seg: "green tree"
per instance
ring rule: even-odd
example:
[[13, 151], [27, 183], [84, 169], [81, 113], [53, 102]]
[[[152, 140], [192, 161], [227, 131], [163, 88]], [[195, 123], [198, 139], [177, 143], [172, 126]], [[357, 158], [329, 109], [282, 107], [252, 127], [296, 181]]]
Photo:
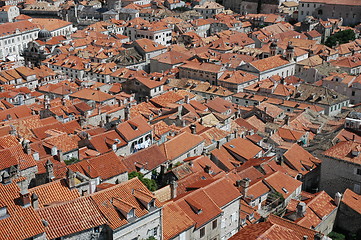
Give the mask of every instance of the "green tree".
[[73, 157], [67, 160], [64, 160], [64, 162], [66, 165], [70, 165], [80, 161], [78, 158]]
[[141, 173], [134, 171], [133, 171], [127, 175], [129, 180], [133, 178], [138, 177], [138, 178], [150, 191], [154, 191], [158, 189], [158, 187], [156, 181], [152, 179], [144, 178], [144, 175]]
[[334, 232], [330, 232], [328, 236], [329, 237], [333, 240], [345, 240], [345, 235], [344, 235], [340, 233]]
[[353, 30], [349, 29], [348, 30], [340, 31], [328, 37], [325, 43], [326, 46], [331, 47], [335, 46], [337, 43], [337, 41], [340, 44], [348, 43], [351, 39], [351, 41], [355, 40], [355, 34]]

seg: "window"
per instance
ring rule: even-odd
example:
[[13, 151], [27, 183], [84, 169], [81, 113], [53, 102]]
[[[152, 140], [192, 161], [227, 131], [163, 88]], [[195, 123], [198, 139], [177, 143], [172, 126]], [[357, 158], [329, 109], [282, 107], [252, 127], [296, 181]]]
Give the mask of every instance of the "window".
[[134, 209], [131, 209], [129, 213], [127, 215], [127, 219], [133, 218], [135, 216], [134, 213]]
[[212, 229], [216, 229], [217, 227], [217, 219], [213, 221], [212, 224]]
[[99, 229], [100, 231], [99, 227], [95, 227], [94, 229], [94, 233], [99, 233]]
[[237, 217], [236, 213], [233, 213], [231, 216], [231, 220], [232, 222], [236, 222], [237, 221]]
[[355, 96], [355, 91], [352, 91], [352, 96]]
[[200, 229], [200, 238], [203, 238], [205, 235], [205, 227], [204, 227]]
[[360, 175], [361, 175], [361, 169], [357, 168], [356, 170], [355, 168], [355, 174]]

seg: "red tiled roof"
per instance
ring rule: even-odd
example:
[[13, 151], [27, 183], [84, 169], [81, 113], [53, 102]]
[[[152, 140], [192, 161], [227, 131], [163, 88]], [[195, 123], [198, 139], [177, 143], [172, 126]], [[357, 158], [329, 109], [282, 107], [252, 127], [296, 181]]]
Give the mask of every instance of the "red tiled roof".
[[356, 155], [358, 156], [352, 154], [352, 151], [357, 152], [361, 152], [361, 143], [356, 142], [352, 141], [342, 141], [333, 146], [324, 152], [323, 151], [323, 155], [353, 163], [361, 164], [361, 154]]
[[40, 217], [48, 222], [48, 226], [45, 228], [48, 239], [53, 239], [64, 236], [69, 235], [103, 225], [107, 223], [107, 219], [102, 214], [92, 200], [91, 197], [81, 197], [69, 202], [64, 203], [44, 208], [38, 209], [37, 212], [40, 216]]
[[[92, 195], [91, 197], [97, 206], [101, 213], [107, 217], [108, 224], [113, 230], [125, 225], [129, 223], [126, 217], [122, 216], [116, 208], [112, 203], [112, 199], [116, 198], [120, 199], [135, 208], [135, 214], [138, 219], [144, 216], [150, 212], [142, 205], [142, 204], [133, 194], [133, 190], [137, 189], [142, 191], [149, 196], [154, 196], [138, 178], [134, 178], [128, 181], [103, 190]], [[157, 199], [155, 205], [160, 208], [160, 204]]]
[[154, 169], [163, 163], [167, 161], [167, 159], [163, 154], [158, 145], [153, 145], [153, 146], [143, 149], [138, 152], [134, 153], [133, 154], [122, 159], [123, 164], [125, 165], [129, 173], [130, 172], [134, 171], [138, 171], [140, 170], [136, 168], [136, 165], [150, 171]]
[[128, 171], [119, 158], [114, 152], [110, 152], [102, 155], [97, 156], [90, 159], [87, 159], [74, 164], [68, 166], [68, 168], [73, 170], [74, 172], [77, 171], [88, 176], [92, 178], [100, 177], [102, 180], [106, 180], [124, 173]]
[[176, 203], [192, 220], [196, 222], [196, 230], [202, 226], [206, 223], [217, 217], [222, 212], [220, 208], [216, 205], [204, 190], [201, 189], [196, 191], [192, 192], [183, 198], [177, 199]]
[[96, 101], [97, 102], [103, 102], [110, 99], [114, 98], [115, 97], [111, 95], [98, 90], [88, 89], [89, 88], [85, 88], [81, 90], [70, 95], [70, 97], [83, 99]]
[[52, 182], [35, 187], [30, 189], [29, 192], [31, 196], [34, 192], [38, 197], [39, 208], [45, 207], [49, 205], [53, 205], [55, 203], [64, 202], [72, 200], [77, 198], [81, 196], [80, 195], [77, 189], [69, 189], [69, 188], [66, 183], [65, 180], [59, 180]]
[[246, 139], [240, 138], [236, 138], [224, 144], [223, 147], [227, 149], [230, 152], [232, 152], [242, 157], [247, 160], [253, 158], [261, 151], [262, 151], [262, 148], [256, 145], [250, 141]]
[[361, 195], [359, 195], [355, 193], [349, 189], [346, 189], [343, 195], [342, 202], [349, 207], [360, 214], [361, 214]]
[[23, 207], [19, 205], [17, 200], [20, 196], [20, 190], [17, 184], [14, 182], [8, 185], [0, 184], [0, 192], [1, 198], [0, 203], [1, 207], [6, 206], [7, 210], [9, 216], [4, 218], [0, 220], [0, 228], [1, 238], [8, 240], [18, 240], [30, 238], [45, 232], [45, 230], [40, 218], [36, 213], [32, 207]]
[[178, 157], [187, 152], [191, 149], [197, 146], [203, 142], [204, 140], [201, 136], [195, 135], [192, 134], [187, 132], [183, 132], [170, 140], [160, 145], [161, 150], [167, 158], [168, 160], [172, 160]]
[[163, 235], [165, 240], [168, 240], [173, 238], [182, 232], [190, 228], [195, 225], [195, 223], [177, 204], [173, 202], [169, 202], [163, 206], [163, 220], [162, 218], [163, 223], [165, 223], [163, 226]]
[[259, 60], [254, 61], [250, 63], [253, 66], [261, 72], [273, 69], [290, 63], [290, 62], [281, 56], [279, 55], [275, 55], [277, 56], [272, 56], [268, 58], [266, 58]]
[[141, 136], [151, 131], [152, 129], [150, 125], [147, 122], [142, 116], [137, 116], [123, 123], [119, 124], [117, 128], [116, 129], [117, 132], [121, 134], [122, 138], [123, 136], [126, 141], [129, 141]]
[[280, 193], [286, 198], [290, 196], [298, 188], [303, 184], [299, 181], [281, 172], [277, 171], [264, 179], [264, 182], [271, 187], [276, 191]]
[[115, 130], [111, 130], [106, 132], [95, 135], [90, 137], [89, 141], [94, 148], [94, 149], [100, 153], [105, 153], [111, 151], [112, 151], [112, 145], [116, 143], [117, 148], [127, 145], [127, 143]]

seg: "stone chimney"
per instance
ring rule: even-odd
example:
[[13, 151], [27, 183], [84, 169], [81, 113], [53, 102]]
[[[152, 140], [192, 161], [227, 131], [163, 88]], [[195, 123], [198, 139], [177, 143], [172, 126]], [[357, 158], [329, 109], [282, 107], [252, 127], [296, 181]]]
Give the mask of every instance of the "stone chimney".
[[190, 126], [191, 132], [192, 134], [196, 134], [196, 125], [192, 123]]
[[243, 188], [241, 192], [244, 198], [245, 196], [246, 198], [248, 191], [248, 189], [250, 185], [251, 180], [249, 178], [245, 178], [241, 180], [240, 181], [240, 186]]
[[54, 177], [53, 167], [53, 163], [49, 160], [51, 159], [47, 160], [45, 167], [46, 169], [47, 180], [50, 182]]
[[57, 153], [58, 160], [61, 162], [64, 162], [64, 158], [62, 150], [58, 150]]
[[125, 121], [129, 120], [130, 116], [130, 109], [129, 105], [127, 105], [124, 112], [124, 117]]
[[9, 134], [15, 136], [17, 136], [17, 131], [15, 126], [11, 125], [10, 124], [10, 129]]
[[190, 100], [188, 95], [185, 95], [184, 100], [185, 103], [188, 104], [189, 104]]
[[172, 181], [170, 185], [171, 193], [171, 199], [173, 199], [177, 197], [177, 187], [178, 185], [176, 181]]
[[296, 212], [297, 216], [296, 216], [297, 218], [304, 217], [306, 213], [306, 207], [307, 209], [306, 203], [302, 202], [299, 202], [296, 208]]
[[27, 155], [31, 155], [31, 148], [30, 144], [28, 140], [26, 140], [26, 142], [24, 144], [24, 150]]
[[9, 173], [5, 171], [2, 175], [2, 184], [5, 185], [10, 184], [11, 182], [11, 178], [9, 174], [7, 174]]
[[70, 169], [68, 169], [66, 176], [66, 181], [68, 185], [69, 188], [74, 188], [75, 186], [75, 173]]
[[51, 155], [53, 156], [57, 155], [58, 151], [56, 146], [53, 146], [51, 149]]
[[288, 127], [290, 120], [290, 119], [288, 115], [286, 115], [285, 120], [285, 125], [287, 125]]
[[32, 206], [34, 209], [38, 209], [39, 207], [38, 197], [36, 193], [33, 193], [31, 196], [31, 202]]
[[342, 199], [342, 194], [338, 192], [335, 194], [335, 199], [334, 200], [336, 205], [339, 206], [340, 203]]

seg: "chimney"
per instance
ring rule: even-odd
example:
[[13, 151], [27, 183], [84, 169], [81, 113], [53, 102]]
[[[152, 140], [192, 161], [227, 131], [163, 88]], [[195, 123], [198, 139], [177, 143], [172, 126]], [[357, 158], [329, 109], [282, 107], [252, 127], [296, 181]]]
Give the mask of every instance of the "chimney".
[[11, 125], [10, 124], [10, 129], [9, 134], [15, 136], [17, 136], [17, 131], [15, 126]]
[[149, 102], [149, 97], [147, 95], [145, 98], [145, 102], [149, 103], [147, 102]]
[[31, 196], [31, 200], [32, 206], [34, 209], [38, 209], [39, 207], [38, 197], [36, 193], [33, 193]]
[[193, 161], [191, 159], [188, 163], [189, 166], [192, 167], [193, 167]]
[[9, 174], [7, 174], [9, 173], [5, 171], [2, 175], [2, 184], [5, 185], [10, 184], [11, 182], [11, 178]]
[[57, 152], [57, 147], [55, 146], [54, 145], [51, 149], [51, 155], [53, 156], [57, 155], [58, 151]]
[[304, 235], [303, 238], [303, 240], [308, 240], [308, 236], [306, 235]]
[[338, 192], [335, 194], [335, 199], [334, 200], [336, 205], [339, 206], [340, 203], [342, 199], [342, 194]]
[[26, 154], [29, 155], [31, 154], [31, 147], [29, 142], [27, 140], [24, 145], [24, 149]]
[[178, 185], [176, 181], [172, 181], [170, 185], [171, 191], [171, 199], [173, 199], [177, 197], [177, 187]]
[[35, 161], [39, 161], [40, 159], [39, 153], [34, 151], [32, 155]]
[[250, 185], [251, 180], [249, 178], [245, 178], [241, 180], [240, 181], [240, 186], [244, 189], [241, 192], [244, 198], [245, 197], [247, 196], [248, 189]]
[[57, 153], [58, 160], [61, 162], [64, 162], [64, 157], [62, 151], [63, 150], [58, 150]]
[[125, 121], [129, 120], [130, 116], [130, 108], [128, 104], [125, 109], [124, 116]]
[[50, 160], [49, 158], [46, 163], [45, 169], [46, 167], [46, 173], [48, 182], [50, 182], [54, 177], [53, 167], [53, 163]]
[[22, 207], [26, 207], [30, 206], [31, 201], [30, 200], [30, 195], [29, 193], [27, 184], [25, 180], [17, 183], [19, 185], [20, 189], [20, 204]]
[[286, 115], [285, 119], [285, 123], [288, 127], [289, 123], [289, 117], [290, 116]]
[[182, 119], [181, 122], [181, 126], [184, 127], [186, 126], [186, 120]]
[[212, 173], [211, 168], [211, 166], [210, 165], [206, 165], [204, 169], [205, 172], [209, 174], [211, 174]]
[[297, 216], [297, 218], [304, 217], [306, 213], [306, 203], [302, 202], [299, 202], [297, 206], [296, 212]]
[[66, 176], [66, 181], [68, 185], [69, 188], [74, 188], [75, 186], [75, 173], [70, 169], [68, 169]]
[[236, 180], [235, 186], [238, 188], [241, 187], [241, 180]]
[[314, 236], [314, 240], [322, 240], [323, 236], [321, 233], [316, 233]]
[[190, 126], [191, 132], [192, 134], [196, 134], [196, 125], [192, 123]]
[[187, 95], [185, 95], [184, 100], [185, 103], [188, 104], [189, 104], [190, 100], [189, 101], [189, 96]]

